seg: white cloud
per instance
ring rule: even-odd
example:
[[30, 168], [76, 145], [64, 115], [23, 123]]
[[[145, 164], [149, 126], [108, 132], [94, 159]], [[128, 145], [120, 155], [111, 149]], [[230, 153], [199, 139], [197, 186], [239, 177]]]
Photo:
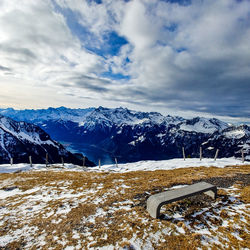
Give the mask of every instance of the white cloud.
[[[245, 117], [249, 115], [250, 47], [250, 1], [223, 0], [215, 1], [194, 1], [189, 5], [153, 0], [136, 0], [127, 2], [107, 0], [100, 5], [93, 1], [63, 0], [56, 0], [56, 5], [49, 1], [1, 1], [0, 24], [0, 84], [6, 96], [11, 92], [17, 106], [19, 99], [23, 106], [26, 100], [12, 91], [19, 81], [23, 89], [33, 94], [38, 98], [45, 99], [46, 95], [51, 96], [50, 105], [78, 106], [85, 105], [105, 105], [118, 106], [122, 103], [133, 108], [153, 108], [177, 112], [208, 113], [215, 115], [228, 115]], [[129, 43], [123, 46], [117, 55], [106, 55], [106, 58], [88, 50], [89, 45], [100, 50], [105, 46], [105, 35], [113, 31], [126, 38]], [[68, 24], [67, 19], [74, 16], [75, 20], [89, 35], [83, 33], [80, 38]], [[130, 76], [131, 80], [114, 80], [102, 77], [102, 73], [111, 71], [115, 74]], [[68, 17], [58, 9], [57, 4], [64, 11], [69, 11]], [[51, 92], [60, 93], [60, 97], [53, 98]], [[39, 101], [39, 105], [46, 106], [47, 100]], [[29, 98], [28, 105], [36, 99]], [[40, 88], [31, 90], [35, 86]], [[0, 106], [5, 103], [0, 101]]]
[[127, 5], [125, 9], [125, 14], [123, 19], [121, 23], [121, 27], [120, 32], [123, 35], [134, 45], [136, 50], [141, 50], [146, 49], [151, 46], [154, 45], [155, 41], [155, 34], [154, 34], [156, 30], [154, 26], [154, 23], [151, 22], [150, 18], [151, 17], [146, 14], [146, 9], [144, 5], [141, 1], [132, 1], [127, 4]]
[[[56, 0], [56, 2], [59, 6], [65, 10], [71, 10], [76, 14], [76, 18], [79, 24], [86, 28], [95, 38], [95, 40], [88, 41], [92, 43], [97, 47], [101, 45], [103, 41], [103, 36], [108, 32], [112, 31], [116, 31], [119, 26], [120, 21], [123, 17], [125, 2], [121, 1], [106, 0], [99, 4], [94, 1], [89, 1], [67, 0], [68, 1], [62, 0]], [[87, 42], [87, 41], [82, 41], [83, 44]]]
[[72, 35], [62, 15], [53, 11], [53, 7], [51, 3], [47, 1], [42, 1], [38, 3], [37, 1], [27, 1], [22, 4], [18, 1], [6, 1], [4, 7], [4, 11], [0, 13], [1, 39], [0, 44], [1, 62], [4, 66], [12, 69], [13, 76], [25, 80], [32, 80], [39, 83], [53, 83], [54, 78], [59, 78], [68, 74], [72, 74], [75, 72], [83, 74], [95, 74], [103, 70], [103, 63], [100, 57], [90, 53], [82, 48], [79, 40]]

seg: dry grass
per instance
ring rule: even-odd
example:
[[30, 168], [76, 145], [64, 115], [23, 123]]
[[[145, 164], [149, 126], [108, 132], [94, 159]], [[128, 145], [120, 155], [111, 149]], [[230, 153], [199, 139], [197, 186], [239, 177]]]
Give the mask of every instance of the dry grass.
[[[1, 245], [1, 236], [11, 235], [19, 230], [26, 232], [5, 245], [5, 249], [61, 249], [67, 246], [78, 246], [78, 249], [86, 249], [107, 246], [114, 246], [118, 248], [133, 249], [136, 239], [140, 239], [140, 246], [151, 245], [155, 249], [197, 249], [198, 245], [207, 250], [207, 245], [202, 244], [205, 240], [202, 234], [198, 234], [198, 228], [203, 224], [213, 236], [212, 226], [218, 227], [218, 240], [222, 245], [212, 242], [207, 244], [212, 248], [245, 248], [249, 242], [249, 209], [244, 216], [245, 223], [242, 222], [242, 215], [230, 213], [227, 207], [237, 205], [235, 200], [231, 202], [229, 198], [231, 194], [228, 190], [219, 189], [219, 201], [227, 203], [223, 209], [217, 208], [208, 210], [216, 217], [207, 218], [205, 212], [192, 218], [193, 213], [201, 210], [203, 206], [196, 206], [190, 201], [185, 201], [189, 210], [184, 213], [184, 221], [172, 220], [156, 220], [151, 218], [145, 210], [145, 203], [148, 196], [166, 189], [175, 185], [190, 184], [196, 181], [217, 177], [232, 177], [239, 173], [244, 174], [250, 174], [250, 164], [245, 166], [220, 168], [213, 167], [209, 168], [201, 167], [185, 169], [151, 171], [143, 171], [123, 173], [104, 173], [57, 171], [35, 171], [7, 174], [0, 174], [0, 188], [15, 186], [26, 193], [15, 196], [10, 197], [5, 200], [0, 200], [0, 218], [2, 222], [0, 232], [0, 247]], [[250, 195], [249, 185], [237, 182], [237, 190], [232, 191], [249, 208]], [[175, 209], [180, 203], [176, 203], [165, 207], [165, 211]], [[228, 226], [223, 226], [223, 220], [229, 221]], [[27, 193], [30, 189], [38, 188], [32, 193]], [[185, 220], [190, 220], [190, 225], [185, 224]], [[1, 213], [1, 209], [7, 209], [6, 213]], [[234, 236], [235, 229], [239, 238]], [[242, 225], [236, 229], [235, 225]]]

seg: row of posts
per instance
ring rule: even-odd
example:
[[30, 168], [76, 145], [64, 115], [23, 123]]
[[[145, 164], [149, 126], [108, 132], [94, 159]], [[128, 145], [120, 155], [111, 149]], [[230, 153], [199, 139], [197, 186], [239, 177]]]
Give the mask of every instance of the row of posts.
[[[48, 154], [49, 153], [46, 153], [46, 157], [45, 161], [46, 167], [49, 165]], [[33, 164], [32, 163], [32, 156], [29, 156], [29, 161], [31, 168]], [[85, 157], [83, 157], [82, 161], [82, 165], [84, 168], [85, 164], [85, 160], [86, 161]], [[64, 167], [64, 159], [65, 158], [61, 157], [61, 162]], [[13, 158], [10, 158], [10, 164], [13, 165]], [[115, 157], [115, 162], [117, 168], [118, 166], [117, 157], [116, 159]], [[99, 168], [101, 168], [101, 161], [99, 158]]]
[[[185, 151], [184, 147], [182, 147], [182, 152], [184, 161], [186, 160]], [[45, 159], [46, 168], [49, 164], [48, 157], [48, 153], [46, 153], [46, 161]], [[217, 157], [218, 157], [219, 149], [217, 149], [214, 157], [214, 161], [216, 161]], [[242, 159], [243, 164], [245, 160], [243, 148], [241, 151]], [[32, 166], [32, 156], [29, 156], [29, 161], [31, 168]], [[200, 162], [202, 159], [202, 147], [200, 147]], [[100, 158], [98, 162], [99, 168], [101, 168], [101, 162]], [[64, 167], [64, 160], [62, 156], [61, 158], [61, 162]], [[115, 158], [115, 163], [116, 167], [118, 167], [117, 158]], [[13, 158], [10, 158], [10, 164], [13, 165]], [[83, 168], [85, 165], [85, 157], [83, 157]]]
[[[242, 158], [242, 162], [243, 164], [245, 160], [243, 148], [241, 151]], [[185, 150], [183, 146], [182, 148], [183, 158], [185, 162], [186, 159], [185, 154]], [[217, 157], [218, 157], [219, 149], [217, 149], [214, 157], [214, 161], [216, 161]], [[202, 147], [200, 147], [200, 162], [202, 159]]]
[[[49, 164], [49, 159], [48, 161], [49, 156], [48, 158], [48, 153], [46, 153], [46, 159], [45, 160], [46, 168]], [[32, 163], [32, 156], [29, 156], [29, 161], [31, 168], [33, 164]], [[13, 165], [13, 157], [11, 157], [10, 160], [10, 165]], [[64, 159], [65, 158], [61, 157], [61, 162], [64, 167]], [[85, 164], [85, 157], [83, 157], [83, 167]]]
[[[101, 160], [99, 158], [98, 163], [99, 168], [101, 168]], [[118, 167], [117, 157], [116, 159], [115, 157], [115, 166]]]

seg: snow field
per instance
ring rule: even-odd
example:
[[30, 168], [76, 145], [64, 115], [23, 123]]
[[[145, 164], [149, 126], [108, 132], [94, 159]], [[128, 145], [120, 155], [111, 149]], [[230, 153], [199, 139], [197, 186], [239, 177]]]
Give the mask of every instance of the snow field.
[[[216, 160], [207, 158], [203, 158], [201, 162], [199, 158], [188, 158], [184, 161], [183, 159], [176, 158], [176, 159], [156, 161], [142, 161], [130, 163], [122, 164], [118, 163], [118, 167], [116, 164], [102, 165], [100, 169], [99, 166], [89, 168], [85, 168], [71, 164], [65, 164], [63, 167], [62, 164], [55, 164], [51, 165], [49, 169], [53, 170], [57, 170], [59, 168], [65, 171], [82, 171], [101, 172], [105, 171], [122, 173], [134, 171], [144, 171], [167, 170], [171, 170], [180, 168], [201, 167], [201, 166], [208, 167], [214, 166], [215, 167], [223, 168], [227, 166], [239, 166], [247, 164], [248, 162], [242, 163], [241, 159], [232, 158], [221, 158]], [[19, 164], [13, 164], [12, 166], [9, 164], [4, 164], [0, 165], [0, 173], [12, 173], [20, 171], [28, 171], [32, 170], [43, 171], [47, 171], [48, 169], [45, 164], [33, 164], [32, 168], [29, 163], [23, 163]]]
[[[123, 172], [138, 171], [144, 171], [167, 170], [171, 170], [180, 168], [201, 167], [199, 166], [209, 167], [213, 166], [216, 167], [223, 168], [230, 165], [234, 165], [237, 166], [246, 164], [248, 163], [242, 163], [241, 159], [237, 159], [232, 157], [233, 158], [221, 158], [216, 160], [207, 158], [203, 158], [201, 162], [199, 158], [188, 158], [184, 161], [183, 159], [176, 158], [176, 159], [156, 161], [141, 161], [133, 163], [122, 164], [118, 164], [118, 167], [115, 166], [115, 164], [111, 165], [105, 165], [101, 166], [101, 171], [111, 171], [125, 173]], [[93, 171], [100, 171], [99, 167], [95, 167], [90, 169]]]
[[[237, 184], [229, 188], [219, 188], [219, 199], [198, 207], [190, 201], [191, 212], [177, 203], [164, 207], [162, 211], [165, 217], [161, 220], [152, 219], [147, 213], [145, 207], [147, 197], [151, 194], [166, 190], [170, 188], [180, 188], [194, 180], [219, 176], [230, 176], [240, 173], [249, 175], [250, 169], [249, 165], [224, 168], [183, 168], [166, 171], [143, 172], [139, 171], [128, 171], [121, 167], [120, 173], [114, 172], [112, 167], [101, 170], [96, 169], [87, 170], [71, 165], [67, 165], [63, 168], [52, 168], [46, 169], [41, 165], [35, 166], [36, 171], [29, 171], [20, 164], [20, 170], [24, 168], [27, 172], [0, 174], [0, 228], [5, 229], [0, 231], [0, 247], [18, 247], [27, 249], [36, 248], [54, 249], [56, 247], [63, 249], [111, 249], [153, 249], [157, 246], [163, 248], [167, 246], [177, 247], [179, 243], [185, 248], [192, 247], [222, 247], [243, 248], [247, 246], [246, 240], [249, 236], [250, 208], [248, 201], [242, 195], [249, 186]], [[145, 170], [149, 165], [149, 161], [141, 170]], [[126, 163], [126, 168], [130, 167]], [[155, 166], [155, 170], [160, 168]]]

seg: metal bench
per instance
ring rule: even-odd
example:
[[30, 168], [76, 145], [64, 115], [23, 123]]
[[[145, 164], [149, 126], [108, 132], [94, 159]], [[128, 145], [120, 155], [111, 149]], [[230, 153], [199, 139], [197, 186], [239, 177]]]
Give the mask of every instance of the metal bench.
[[216, 199], [217, 193], [217, 187], [208, 183], [204, 182], [201, 182], [181, 188], [173, 190], [171, 190], [163, 192], [150, 196], [147, 201], [147, 210], [152, 217], [155, 218], [159, 218], [160, 214], [160, 210], [163, 205], [180, 200], [185, 198], [203, 193], [204, 193], [210, 196], [214, 199]]

